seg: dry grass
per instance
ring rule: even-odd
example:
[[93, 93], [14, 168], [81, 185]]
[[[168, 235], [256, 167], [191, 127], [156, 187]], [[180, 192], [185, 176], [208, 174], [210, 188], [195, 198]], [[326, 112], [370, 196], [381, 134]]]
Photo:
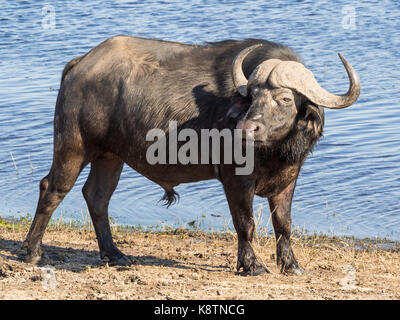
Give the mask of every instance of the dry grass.
[[[293, 236], [293, 248], [298, 260], [307, 271], [305, 276], [287, 276], [280, 274], [275, 264], [275, 239], [267, 234], [267, 224], [260, 223], [261, 215], [258, 211], [255, 218], [259, 227], [253, 245], [255, 251], [272, 273], [256, 277], [244, 277], [235, 275], [237, 239], [235, 233], [229, 231], [209, 233], [164, 227], [164, 231], [145, 232], [113, 224], [114, 239], [120, 249], [131, 256], [134, 262], [130, 267], [112, 267], [99, 259], [96, 238], [89, 220], [83, 225], [64, 222], [61, 218], [50, 225], [43, 240], [47, 257], [37, 266], [28, 265], [20, 261], [24, 254], [21, 246], [28, 228], [29, 220], [16, 224], [3, 221], [0, 225], [0, 299], [209, 299], [400, 299], [400, 245], [392, 242], [390, 251], [381, 249], [388, 242], [298, 234]], [[42, 269], [43, 265], [53, 265], [58, 286], [54, 290], [42, 286]]]

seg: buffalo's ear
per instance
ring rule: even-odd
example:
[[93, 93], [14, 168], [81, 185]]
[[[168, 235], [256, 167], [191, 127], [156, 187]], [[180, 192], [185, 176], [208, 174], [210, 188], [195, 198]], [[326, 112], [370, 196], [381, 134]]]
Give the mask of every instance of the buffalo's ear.
[[298, 121], [298, 129], [303, 130], [317, 138], [321, 136], [322, 134], [324, 122], [324, 108], [316, 105], [309, 101], [306, 101], [302, 106], [302, 110], [300, 113]]
[[307, 103], [305, 107], [306, 109], [306, 113], [305, 117], [311, 120], [312, 119], [322, 125], [324, 125], [324, 108], [311, 103]]

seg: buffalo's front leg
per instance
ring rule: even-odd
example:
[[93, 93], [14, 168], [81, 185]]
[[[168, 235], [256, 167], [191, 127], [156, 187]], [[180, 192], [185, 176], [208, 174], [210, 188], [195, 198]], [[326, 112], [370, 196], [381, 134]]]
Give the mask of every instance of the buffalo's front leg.
[[295, 258], [290, 244], [291, 226], [291, 204], [296, 182], [295, 180], [279, 194], [269, 198], [269, 202], [274, 230], [276, 238], [277, 263], [280, 267], [282, 273], [293, 274], [303, 274], [304, 270], [300, 266]]
[[237, 270], [240, 275], [257, 275], [265, 273], [269, 271], [257, 258], [251, 245], [255, 227], [253, 211], [254, 185], [250, 186], [240, 183], [239, 178], [237, 178], [223, 184], [231, 213], [234, 226], [237, 232], [238, 238], [238, 253]]

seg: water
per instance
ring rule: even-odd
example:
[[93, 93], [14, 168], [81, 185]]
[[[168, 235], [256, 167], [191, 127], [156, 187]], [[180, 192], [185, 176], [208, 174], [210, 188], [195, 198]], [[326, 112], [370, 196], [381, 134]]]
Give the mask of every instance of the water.
[[[362, 93], [356, 105], [344, 110], [327, 110], [326, 115], [325, 136], [303, 167], [294, 198], [292, 214], [294, 226], [313, 232], [361, 237], [387, 237], [394, 240], [400, 240], [400, 27], [400, 3], [396, 1], [282, 1], [278, 5], [267, 1], [174, 1], [52, 1], [50, 8], [45, 1], [3, 1], [0, 11], [0, 216], [17, 217], [35, 211], [38, 194], [38, 183], [50, 168], [52, 156], [52, 124], [54, 108], [62, 69], [69, 60], [84, 53], [110, 36], [122, 34], [194, 43], [234, 38], [239, 39], [251, 37], [267, 39], [289, 45], [297, 51], [325, 88], [336, 93], [344, 93], [347, 89], [347, 77], [336, 53], [341, 52], [358, 71], [362, 84]], [[125, 167], [118, 187], [111, 202], [110, 212], [117, 222], [138, 225], [177, 224], [189, 222], [198, 218], [204, 228], [220, 228], [227, 224], [231, 225], [229, 211], [221, 186], [217, 180], [179, 186], [177, 190], [181, 196], [181, 203], [168, 209], [156, 203], [164, 193], [161, 188]], [[81, 219], [86, 213], [86, 206], [80, 191], [88, 173], [87, 167], [74, 187], [57, 210], [55, 216], [63, 215], [64, 219]], [[255, 210], [264, 203], [263, 218], [267, 222], [269, 214], [266, 199], [255, 198]]]

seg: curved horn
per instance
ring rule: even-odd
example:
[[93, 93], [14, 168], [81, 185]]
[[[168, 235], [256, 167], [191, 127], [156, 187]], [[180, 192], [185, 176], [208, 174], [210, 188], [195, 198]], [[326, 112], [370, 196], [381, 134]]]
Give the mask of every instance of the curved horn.
[[253, 71], [249, 77], [247, 86], [249, 91], [254, 84], [256, 84], [265, 83], [267, 80], [271, 72], [275, 67], [277, 65], [282, 62], [281, 60], [277, 59], [270, 59], [263, 62], [256, 67]]
[[234, 85], [237, 90], [242, 96], [246, 96], [248, 95], [248, 91], [247, 86], [248, 81], [244, 74], [242, 69], [242, 65], [243, 61], [247, 55], [255, 49], [263, 45], [261, 44], [257, 44], [246, 48], [239, 52], [237, 56], [234, 58], [232, 68], [232, 77]]
[[285, 87], [293, 89], [302, 94], [315, 104], [332, 109], [337, 109], [349, 107], [351, 105], [358, 99], [361, 88], [359, 77], [351, 65], [347, 62], [343, 56], [339, 52], [339, 56], [347, 72], [350, 82], [349, 88], [346, 94], [342, 95], [336, 95], [329, 92], [324, 89], [319, 85], [314, 76], [313, 73], [300, 63], [292, 61], [284, 61], [278, 64], [272, 71], [268, 80], [270, 85], [274, 87]]

